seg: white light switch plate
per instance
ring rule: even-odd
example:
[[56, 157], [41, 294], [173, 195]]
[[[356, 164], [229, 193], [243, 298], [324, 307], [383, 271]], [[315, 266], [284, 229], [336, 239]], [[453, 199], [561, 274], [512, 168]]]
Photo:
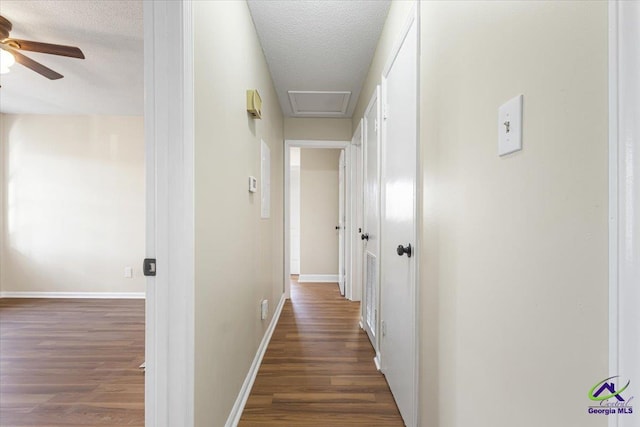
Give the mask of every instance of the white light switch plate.
[[522, 112], [523, 104], [523, 95], [518, 95], [508, 101], [499, 108], [498, 127], [498, 134], [499, 138], [498, 145], [498, 155], [502, 156], [522, 149], [522, 122], [523, 116]]
[[132, 278], [133, 276], [133, 268], [129, 266], [126, 266], [124, 270], [124, 277], [127, 278]]
[[257, 191], [257, 180], [255, 177], [251, 176], [249, 176], [249, 192], [254, 193]]

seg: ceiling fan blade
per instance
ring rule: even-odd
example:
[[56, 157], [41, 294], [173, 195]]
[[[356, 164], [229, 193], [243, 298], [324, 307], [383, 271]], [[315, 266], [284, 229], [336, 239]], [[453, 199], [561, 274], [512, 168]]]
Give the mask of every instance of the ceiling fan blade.
[[51, 80], [56, 80], [62, 78], [64, 76], [47, 67], [23, 55], [16, 50], [12, 48], [2, 44], [0, 44], [0, 48], [9, 51], [14, 57], [17, 62], [26, 67], [38, 73]]
[[20, 50], [36, 52], [61, 56], [72, 57], [74, 58], [85, 59], [83, 52], [77, 47], [53, 44], [18, 39], [11, 38], [4, 40], [4, 43], [8, 43], [10, 46]]

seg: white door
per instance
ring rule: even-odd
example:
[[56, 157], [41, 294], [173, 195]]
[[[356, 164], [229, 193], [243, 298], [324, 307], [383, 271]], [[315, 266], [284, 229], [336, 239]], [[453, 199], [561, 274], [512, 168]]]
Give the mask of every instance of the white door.
[[417, 24], [413, 13], [399, 48], [385, 69], [382, 81], [382, 139], [381, 172], [382, 192], [381, 245], [380, 251], [381, 263], [381, 333], [380, 342], [381, 366], [406, 426], [416, 426], [417, 363], [416, 354], [416, 268], [417, 156], [417, 65]]
[[345, 296], [345, 228], [346, 224], [345, 209], [345, 171], [346, 167], [345, 156], [345, 150], [341, 150], [339, 161], [339, 189], [338, 212], [338, 218], [337, 225], [339, 245], [339, 287], [341, 295]]
[[[362, 174], [362, 158], [363, 120], [361, 120], [352, 139], [351, 152], [351, 183], [352, 187], [351, 196], [351, 205], [350, 212], [351, 221], [350, 234], [347, 238], [350, 242], [350, 249], [351, 253], [350, 262], [351, 263], [350, 274], [351, 278], [349, 283], [351, 292], [347, 296], [353, 301], [362, 301], [362, 275], [363, 245], [361, 239], [363, 224], [363, 197]], [[363, 324], [361, 315], [361, 324]]]
[[364, 256], [363, 265], [364, 269], [363, 318], [363, 325], [378, 356], [378, 343], [377, 339], [379, 280], [379, 245], [380, 209], [379, 166], [379, 101], [378, 103], [380, 89], [378, 86], [365, 112], [364, 121], [365, 136], [363, 153], [364, 159], [364, 224], [362, 238], [364, 245]]

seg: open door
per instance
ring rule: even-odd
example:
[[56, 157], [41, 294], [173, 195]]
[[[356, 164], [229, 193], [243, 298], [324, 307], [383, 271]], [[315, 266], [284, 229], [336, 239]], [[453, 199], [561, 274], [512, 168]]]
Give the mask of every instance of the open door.
[[345, 202], [345, 185], [346, 166], [345, 157], [345, 150], [341, 150], [339, 160], [339, 189], [338, 212], [338, 225], [336, 228], [338, 229], [339, 265], [339, 287], [341, 295], [345, 296], [345, 258], [346, 254], [345, 247], [345, 231], [346, 225]]
[[363, 326], [376, 352], [376, 363], [379, 362], [379, 352], [377, 332], [378, 327], [379, 275], [379, 235], [380, 219], [379, 156], [379, 86], [375, 92], [365, 112], [364, 121], [364, 147], [363, 151], [364, 161], [364, 211], [363, 218], [364, 222], [361, 237], [364, 248], [363, 272], [364, 277], [363, 308]]

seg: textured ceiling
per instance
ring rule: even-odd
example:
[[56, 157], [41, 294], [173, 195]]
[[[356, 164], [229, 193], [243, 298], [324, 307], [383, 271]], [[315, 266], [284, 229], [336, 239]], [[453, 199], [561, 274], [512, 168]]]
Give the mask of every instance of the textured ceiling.
[[98, 114], [143, 115], [143, 16], [141, 0], [100, 0], [96, 1], [50, 0], [0, 0], [0, 14], [13, 23], [12, 37], [45, 42], [79, 46], [87, 58], [82, 60], [35, 53], [25, 52], [31, 58], [64, 75], [64, 79], [51, 81], [18, 64], [13, 65], [10, 73], [0, 75], [0, 112], [10, 113], [63, 114]]
[[[288, 116], [294, 116], [287, 91], [348, 91], [352, 93], [347, 109], [342, 117], [351, 117], [375, 50], [390, 4], [388, 0], [303, 0], [298, 1], [284, 0], [248, 0], [249, 8], [269, 66], [283, 112]], [[334, 113], [328, 117], [337, 117]]]

